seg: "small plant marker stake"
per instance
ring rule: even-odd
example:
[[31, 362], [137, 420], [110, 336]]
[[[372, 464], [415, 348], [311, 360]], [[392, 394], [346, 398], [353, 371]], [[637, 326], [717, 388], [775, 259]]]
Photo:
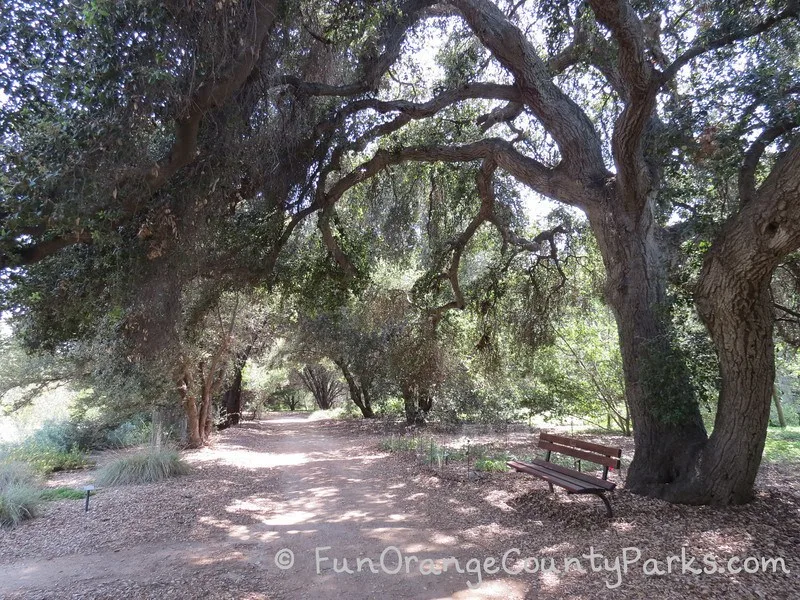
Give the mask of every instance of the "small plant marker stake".
[[467, 448], [466, 452], [467, 458], [467, 479], [469, 482], [470, 466], [470, 440], [468, 437], [467, 442]]
[[95, 489], [95, 485], [88, 485], [83, 488], [86, 493], [85, 508], [85, 512], [89, 512], [89, 503], [91, 492]]

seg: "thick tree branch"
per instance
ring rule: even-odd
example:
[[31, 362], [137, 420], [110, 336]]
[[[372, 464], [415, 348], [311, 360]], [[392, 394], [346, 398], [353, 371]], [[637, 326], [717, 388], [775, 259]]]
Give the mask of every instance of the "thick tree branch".
[[609, 29], [617, 43], [619, 51], [619, 71], [628, 90], [634, 97], [645, 95], [651, 86], [654, 70], [652, 65], [647, 58], [647, 46], [642, 23], [635, 11], [627, 0], [590, 0], [590, 5], [600, 23]]
[[380, 150], [370, 159], [337, 181], [328, 191], [323, 204], [335, 203], [352, 187], [372, 177], [388, 166], [410, 162], [470, 162], [487, 159], [493, 159], [499, 167], [505, 170], [536, 192], [551, 198], [582, 208], [587, 197], [587, 191], [582, 182], [571, 177], [561, 165], [551, 168], [517, 151], [509, 141], [497, 138], [488, 138], [473, 143], [456, 146], [436, 146], [401, 148], [392, 151]]
[[365, 99], [352, 102], [344, 107], [331, 119], [317, 126], [317, 132], [319, 136], [329, 135], [343, 124], [347, 117], [361, 111], [371, 109], [382, 113], [399, 112], [399, 115], [390, 121], [372, 127], [357, 139], [334, 149], [330, 159], [319, 175], [315, 203], [323, 206], [327, 179], [331, 173], [340, 169], [342, 158], [347, 151], [360, 152], [373, 140], [387, 136], [399, 130], [413, 120], [432, 116], [448, 106], [464, 100], [477, 98], [515, 100], [519, 99], [519, 92], [514, 86], [478, 83], [465, 85], [455, 90], [449, 90], [425, 103], [415, 103], [401, 100], [391, 101], [382, 101], [375, 99]]
[[[315, 82], [307, 82], [295, 76], [289, 75], [280, 76], [272, 82], [273, 86], [291, 85], [300, 93], [312, 96], [337, 96], [342, 97], [355, 96], [377, 91], [381, 79], [398, 57], [402, 49], [402, 43], [406, 33], [419, 20], [429, 16], [438, 16], [438, 12], [430, 7], [436, 0], [410, 0], [402, 7], [402, 11], [388, 13], [380, 28], [381, 36], [374, 45], [364, 50], [358, 58], [358, 64], [365, 65], [357, 81], [344, 85], [332, 85]], [[375, 49], [380, 49], [380, 53], [376, 57], [373, 53]]]
[[593, 185], [606, 179], [607, 173], [603, 161], [600, 138], [590, 119], [574, 101], [554, 84], [551, 71], [546, 62], [539, 57], [534, 47], [521, 31], [489, 0], [449, 0], [461, 13], [475, 34], [494, 56], [514, 77], [521, 91], [525, 103], [558, 145], [564, 163], [573, 176]]
[[643, 142], [645, 129], [653, 117], [658, 87], [654, 69], [647, 57], [647, 44], [641, 20], [627, 0], [616, 0], [610, 1], [590, 0], [590, 4], [600, 23], [610, 30], [618, 46], [617, 68], [624, 88], [625, 107], [615, 125], [612, 140], [612, 151], [617, 171], [617, 183], [622, 201], [632, 210], [641, 210], [652, 185], [650, 170], [645, 160]]
[[476, 183], [481, 200], [481, 204], [478, 212], [458, 238], [451, 242], [452, 258], [446, 276], [452, 288], [454, 300], [429, 311], [429, 315], [433, 318], [434, 323], [438, 322], [446, 311], [454, 309], [462, 310], [466, 304], [459, 282], [458, 273], [463, 252], [469, 242], [483, 223], [487, 222], [491, 217], [494, 207], [494, 195], [491, 186], [491, 179], [497, 167], [496, 163], [491, 158], [483, 161], [477, 177]]
[[346, 254], [341, 248], [332, 231], [330, 221], [333, 215], [333, 205], [329, 204], [321, 211], [318, 223], [318, 227], [322, 235], [323, 240], [326, 247], [336, 262], [342, 269], [347, 280], [354, 279], [358, 274], [357, 270]]
[[740, 201], [743, 205], [753, 199], [756, 193], [755, 176], [759, 161], [767, 147], [780, 136], [800, 126], [800, 115], [793, 118], [785, 119], [765, 129], [750, 146], [745, 153], [738, 175], [738, 188]]
[[[713, 32], [708, 39], [699, 42], [680, 55], [665, 69], [660, 78], [661, 85], [665, 84], [675, 77], [679, 70], [695, 58], [709, 51], [721, 48], [735, 42], [759, 35], [767, 31], [777, 24], [788, 19], [800, 17], [800, 2], [796, 0], [789, 0], [785, 9], [779, 13], [751, 27], [727, 33], [719, 32]], [[712, 37], [713, 33], [717, 33], [716, 37]]]
[[504, 122], [510, 122], [516, 119], [525, 109], [524, 104], [517, 102], [510, 102], [507, 104], [496, 108], [489, 113], [481, 116], [477, 119], [477, 123], [480, 127], [481, 131], [485, 133], [487, 131], [496, 124]]
[[[225, 76], [202, 83], [195, 94], [189, 101], [185, 113], [178, 118], [176, 123], [175, 140], [169, 153], [145, 174], [144, 180], [149, 192], [153, 193], [163, 186], [178, 170], [192, 162], [196, 158], [198, 136], [201, 122], [209, 111], [223, 106], [246, 81], [256, 66], [265, 40], [274, 23], [278, 8], [278, 0], [255, 0], [247, 32], [243, 32], [241, 38], [246, 41], [240, 54], [231, 66]], [[128, 207], [127, 212], [131, 211], [133, 207]]]

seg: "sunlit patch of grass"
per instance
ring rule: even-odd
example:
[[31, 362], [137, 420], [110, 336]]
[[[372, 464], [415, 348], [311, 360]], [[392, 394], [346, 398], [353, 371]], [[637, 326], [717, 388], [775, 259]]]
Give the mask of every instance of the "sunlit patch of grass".
[[780, 428], [771, 427], [768, 429], [763, 458], [771, 462], [800, 463], [800, 426], [790, 426], [792, 427]]
[[41, 499], [47, 501], [53, 501], [69, 499], [73, 500], [85, 498], [85, 492], [73, 488], [65, 487], [59, 487], [57, 488], [48, 488], [41, 491], [40, 496]]
[[476, 471], [493, 472], [505, 472], [509, 470], [506, 463], [509, 458], [500, 456], [502, 457], [481, 458], [476, 461], [474, 467]]

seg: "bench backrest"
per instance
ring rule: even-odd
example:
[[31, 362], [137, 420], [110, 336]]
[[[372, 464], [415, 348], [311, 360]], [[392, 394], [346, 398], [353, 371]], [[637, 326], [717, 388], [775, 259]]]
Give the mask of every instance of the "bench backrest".
[[547, 451], [547, 460], [549, 461], [551, 452], [555, 452], [604, 466], [603, 479], [607, 477], [608, 468], [620, 469], [621, 448], [612, 447], [558, 435], [541, 432], [539, 439], [538, 447]]

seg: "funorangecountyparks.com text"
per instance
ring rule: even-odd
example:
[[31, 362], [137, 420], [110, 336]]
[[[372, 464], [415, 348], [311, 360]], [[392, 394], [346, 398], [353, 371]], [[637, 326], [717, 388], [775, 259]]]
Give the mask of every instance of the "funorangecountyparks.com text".
[[[677, 574], [698, 576], [728, 573], [774, 573], [788, 575], [790, 571], [781, 557], [720, 557], [710, 554], [697, 557], [689, 555], [686, 547], [682, 547], [680, 553], [659, 558], [645, 557], [640, 549], [635, 547], [623, 547], [620, 554], [607, 556], [591, 547], [588, 552], [576, 557], [524, 556], [520, 548], [510, 548], [501, 555], [478, 558], [455, 557], [423, 558], [404, 552], [396, 546], [387, 546], [376, 557], [348, 557], [337, 555], [331, 546], [315, 547], [314, 556], [314, 569], [316, 574], [332, 573], [340, 577], [362, 573], [391, 576], [406, 575], [438, 576], [447, 573], [465, 574], [468, 588], [474, 589], [482, 584], [486, 576], [522, 576], [526, 574], [551, 573], [558, 575], [572, 572], [605, 576], [606, 587], [613, 589], [619, 587], [627, 575], [638, 573], [645, 576], [658, 576]], [[294, 568], [294, 553], [285, 547], [275, 554], [274, 563], [280, 569], [285, 570]]]

